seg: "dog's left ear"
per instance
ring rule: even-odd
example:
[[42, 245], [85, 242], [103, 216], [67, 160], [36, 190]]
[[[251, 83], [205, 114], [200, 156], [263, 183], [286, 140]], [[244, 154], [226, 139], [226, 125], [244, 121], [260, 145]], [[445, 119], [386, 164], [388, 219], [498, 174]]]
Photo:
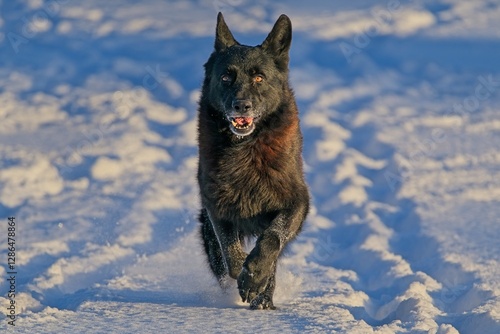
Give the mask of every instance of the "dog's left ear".
[[290, 20], [288, 16], [282, 14], [276, 22], [273, 28], [265, 40], [262, 44], [262, 48], [268, 51], [277, 57], [283, 57], [288, 63], [288, 53], [291, 45], [292, 35], [292, 25]]

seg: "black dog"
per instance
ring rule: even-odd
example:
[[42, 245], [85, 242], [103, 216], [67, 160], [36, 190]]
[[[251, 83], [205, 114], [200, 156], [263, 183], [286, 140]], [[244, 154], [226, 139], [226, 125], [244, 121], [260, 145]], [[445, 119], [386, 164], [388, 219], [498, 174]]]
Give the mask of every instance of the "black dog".
[[[309, 210], [309, 193], [303, 177], [301, 152], [302, 140], [296, 103], [288, 81], [289, 50], [292, 36], [290, 19], [284, 15], [279, 18], [263, 44], [253, 47], [242, 45], [237, 42], [228, 28], [220, 12], [217, 21], [215, 48], [205, 66], [205, 75], [199, 107], [198, 131], [199, 149], [199, 164], [198, 177], [202, 206], [200, 215], [201, 235], [211, 268], [220, 283], [228, 276], [237, 280], [239, 292], [243, 302], [249, 302], [252, 309], [275, 309], [272, 298], [275, 288], [276, 263], [283, 249], [299, 232]], [[242, 247], [245, 237], [258, 236], [254, 249], [247, 256]]]

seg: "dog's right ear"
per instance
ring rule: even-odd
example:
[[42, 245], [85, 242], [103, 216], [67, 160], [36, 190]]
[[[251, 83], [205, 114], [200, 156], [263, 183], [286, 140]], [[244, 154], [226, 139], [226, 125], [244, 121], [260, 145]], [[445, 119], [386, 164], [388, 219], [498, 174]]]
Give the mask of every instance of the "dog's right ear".
[[235, 39], [228, 27], [221, 12], [219, 12], [217, 18], [216, 36], [215, 43], [215, 49], [217, 52], [222, 51], [234, 45], [240, 45]]

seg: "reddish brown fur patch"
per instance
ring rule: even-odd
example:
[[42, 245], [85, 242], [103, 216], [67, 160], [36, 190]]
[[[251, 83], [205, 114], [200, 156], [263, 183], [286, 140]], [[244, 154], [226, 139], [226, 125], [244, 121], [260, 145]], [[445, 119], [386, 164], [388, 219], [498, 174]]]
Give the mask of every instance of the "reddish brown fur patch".
[[264, 166], [270, 166], [270, 167], [282, 165], [288, 159], [283, 159], [283, 155], [289, 154], [292, 147], [296, 141], [296, 137], [299, 130], [299, 124], [298, 120], [295, 116], [284, 126], [266, 133], [257, 139], [254, 149], [255, 158], [258, 163], [257, 168], [260, 168]]

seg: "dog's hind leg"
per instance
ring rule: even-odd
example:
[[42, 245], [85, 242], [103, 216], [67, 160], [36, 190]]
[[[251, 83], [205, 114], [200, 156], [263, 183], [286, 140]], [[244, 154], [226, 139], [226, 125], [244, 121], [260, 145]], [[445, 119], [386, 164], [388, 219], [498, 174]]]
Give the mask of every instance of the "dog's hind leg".
[[228, 273], [226, 268], [224, 262], [220, 247], [219, 242], [214, 231], [212, 224], [205, 209], [202, 209], [199, 216], [199, 219], [201, 223], [201, 236], [203, 241], [204, 249], [207, 255], [210, 267], [212, 271], [218, 280], [222, 287], [224, 287], [225, 278], [227, 277]]

